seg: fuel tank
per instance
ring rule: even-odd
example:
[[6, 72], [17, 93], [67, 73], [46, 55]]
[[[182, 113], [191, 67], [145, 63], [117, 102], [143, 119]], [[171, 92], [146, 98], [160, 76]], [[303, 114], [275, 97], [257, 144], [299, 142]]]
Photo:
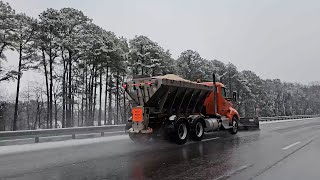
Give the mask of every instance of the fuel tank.
[[206, 128], [205, 129], [206, 132], [217, 130], [221, 127], [221, 121], [219, 119], [213, 118], [206, 118], [205, 121]]

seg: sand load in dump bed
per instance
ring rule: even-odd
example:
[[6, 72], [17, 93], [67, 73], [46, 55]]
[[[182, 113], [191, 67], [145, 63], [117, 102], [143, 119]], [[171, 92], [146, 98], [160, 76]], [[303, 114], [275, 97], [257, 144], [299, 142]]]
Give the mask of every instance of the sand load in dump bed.
[[138, 106], [142, 106], [149, 109], [151, 114], [166, 114], [170, 115], [175, 114], [193, 114], [200, 113], [203, 107], [203, 104], [206, 98], [212, 91], [212, 87], [194, 82], [187, 80], [173, 74], [166, 74], [168, 75], [142, 78], [134, 79], [126, 84], [126, 91], [130, 97], [130, 101], [133, 107]]

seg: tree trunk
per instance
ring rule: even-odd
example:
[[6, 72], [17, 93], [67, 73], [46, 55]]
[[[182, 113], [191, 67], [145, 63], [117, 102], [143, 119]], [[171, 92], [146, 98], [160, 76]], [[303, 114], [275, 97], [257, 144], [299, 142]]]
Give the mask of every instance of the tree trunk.
[[6, 130], [5, 126], [6, 127], [5, 123], [5, 119], [3, 118], [4, 112], [6, 109], [6, 103], [2, 102], [0, 102], [0, 131], [5, 131]]
[[71, 127], [74, 127], [74, 95], [71, 96], [72, 100], [71, 103], [72, 101], [71, 106], [71, 122], [70, 120]]
[[95, 116], [96, 102], [96, 98], [97, 84], [97, 70], [95, 70], [94, 77], [94, 88], [93, 101], [92, 116], [93, 122], [92, 126], [94, 124]]
[[[123, 123], [126, 123], [128, 121], [127, 118], [127, 112], [126, 101], [126, 97], [125, 99], [126, 95], [126, 91], [124, 89], [123, 94], [123, 114], [124, 112], [123, 119]], [[123, 82], [125, 82], [125, 75], [123, 75]]]
[[88, 77], [87, 79], [88, 74], [87, 72], [88, 70], [86, 66], [85, 69], [86, 67], [85, 72], [85, 78], [86, 76], [85, 83], [86, 84], [85, 91], [85, 121], [87, 126], [88, 122], [87, 124], [88, 121], [88, 88], [89, 90], [88, 86], [89, 88], [88, 81]]
[[19, 53], [19, 61], [18, 74], [17, 85], [16, 94], [15, 107], [14, 112], [13, 127], [13, 131], [16, 131], [17, 129], [17, 125], [18, 111], [19, 95], [20, 86], [21, 74], [22, 58], [22, 45], [20, 42]]
[[286, 112], [285, 101], [284, 95], [282, 92], [282, 105], [283, 111], [283, 115], [286, 116]]
[[95, 68], [94, 65], [91, 71], [91, 75], [90, 90], [89, 108], [89, 112], [90, 124], [92, 126], [94, 121], [93, 112], [93, 100], [94, 94], [93, 96], [94, 90], [94, 77], [95, 75], [94, 74]]
[[87, 67], [84, 67], [82, 77], [82, 81], [83, 85], [82, 90], [82, 94], [81, 98], [82, 96], [81, 103], [81, 126], [83, 126], [84, 118], [84, 95], [86, 91], [86, 87], [85, 76], [85, 68]]
[[90, 71], [90, 75], [88, 85], [88, 90], [87, 94], [88, 98], [87, 96], [88, 105], [87, 109], [88, 113], [87, 116], [88, 114], [87, 121], [87, 125], [91, 125], [92, 123], [91, 124], [92, 118], [92, 94], [93, 90], [92, 92], [93, 76], [93, 67]]
[[65, 58], [64, 60], [63, 49], [62, 52], [62, 57], [64, 66], [62, 84], [62, 96], [63, 100], [62, 105], [63, 106], [62, 111], [62, 128], [63, 128], [67, 127], [65, 126], [66, 122], [65, 124], [66, 104], [66, 80], [67, 64]]
[[105, 99], [104, 114], [104, 125], [108, 124], [107, 123], [107, 99], [108, 85], [108, 72], [109, 74], [108, 70], [109, 72], [109, 68], [107, 65], [106, 80], [105, 84], [106, 82], [105, 87]]
[[[142, 65], [140, 65], [141, 67], [141, 75], [144, 75], [144, 69]], [[141, 62], [141, 64], [144, 64], [144, 57], [142, 57]], [[141, 45], [141, 54], [143, 54], [143, 45]]]
[[48, 129], [49, 126], [49, 81], [48, 77], [47, 64], [45, 57], [45, 52], [43, 48], [42, 51], [42, 59], [44, 67], [44, 72], [45, 78], [46, 88], [47, 104], [46, 119], [46, 123]]
[[[121, 97], [119, 93], [119, 102], [118, 100], [119, 109], [119, 124], [123, 124], [124, 120], [123, 115], [123, 111], [121, 103]], [[120, 94], [122, 92], [119, 91]]]
[[52, 94], [53, 90], [53, 74], [52, 76], [53, 68], [53, 60], [51, 46], [51, 41], [50, 43], [49, 58], [49, 62], [50, 78], [50, 89], [49, 94], [50, 92], [49, 97], [49, 116], [50, 124], [50, 128], [52, 128], [53, 120], [53, 115], [52, 111], [53, 107], [53, 97], [52, 99], [53, 93]]
[[68, 74], [68, 102], [67, 100], [68, 104], [67, 117], [66, 125], [67, 127], [71, 127], [71, 118], [72, 102], [73, 104], [72, 99], [72, 55], [71, 51], [69, 51], [68, 68], [69, 73]]
[[119, 71], [117, 71], [116, 86], [116, 121], [118, 125], [119, 123]]
[[77, 114], [78, 118], [77, 116], [77, 126], [80, 127], [80, 105], [78, 102], [77, 107], [78, 112]]
[[56, 96], [54, 101], [55, 109], [55, 128], [59, 128], [57, 126], [58, 119], [57, 114], [58, 114], [58, 110], [57, 107], [58, 109], [57, 105], [57, 101]]
[[[28, 83], [27, 98], [27, 108], [26, 106], [27, 112], [27, 128], [29, 131], [30, 127], [30, 107], [29, 109], [30, 105], [30, 94], [29, 83]], [[1, 117], [1, 113], [0, 115]]]
[[36, 101], [37, 106], [36, 110], [35, 121], [33, 126], [33, 130], [34, 128], [35, 130], [37, 125], [38, 119], [40, 108], [40, 103], [38, 98]]
[[39, 124], [38, 125], [40, 129], [41, 127], [41, 113], [43, 109], [43, 105], [44, 107], [43, 103], [44, 105], [43, 100], [41, 96], [41, 105], [39, 115], [38, 121], [39, 119]]
[[112, 83], [112, 77], [110, 74], [109, 83], [109, 96], [108, 94], [109, 98], [108, 113], [108, 124], [112, 124], [113, 117], [112, 114], [112, 85], [111, 87]]
[[101, 126], [101, 122], [102, 118], [101, 119], [102, 113], [102, 66], [101, 64], [100, 71], [100, 75], [99, 80], [100, 78], [99, 87], [99, 114], [98, 121], [98, 125]]

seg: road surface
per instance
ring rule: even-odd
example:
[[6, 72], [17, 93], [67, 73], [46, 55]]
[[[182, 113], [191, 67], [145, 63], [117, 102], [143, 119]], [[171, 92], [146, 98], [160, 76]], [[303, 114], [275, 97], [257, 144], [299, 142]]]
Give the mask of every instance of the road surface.
[[0, 179], [42, 180], [61, 179], [73, 180], [88, 179], [212, 179], [232, 179], [236, 180], [251, 179], [265, 180], [270, 179], [286, 179], [290, 180], [299, 179], [320, 179], [320, 118], [302, 120], [282, 121], [261, 124], [261, 130], [242, 131], [235, 135], [231, 135], [226, 132], [219, 132], [207, 135], [202, 142], [190, 142], [181, 146], [164, 142], [151, 142], [147, 145], [134, 144], [126, 135], [121, 135], [91, 139], [71, 140], [67, 141], [0, 147]]

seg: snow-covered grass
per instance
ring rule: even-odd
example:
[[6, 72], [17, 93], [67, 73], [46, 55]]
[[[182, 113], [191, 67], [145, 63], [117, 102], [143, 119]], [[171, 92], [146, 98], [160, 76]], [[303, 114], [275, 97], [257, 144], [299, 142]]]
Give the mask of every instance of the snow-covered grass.
[[108, 142], [124, 140], [128, 139], [128, 135], [115, 135], [117, 136], [102, 137], [98, 138], [84, 139], [68, 140], [64, 141], [50, 142], [31, 144], [20, 145], [4, 146], [0, 147], [0, 156], [5, 155], [20, 153], [36, 151], [40, 151], [42, 150], [58, 148], [65, 147], [77, 146], [94, 144], [101, 143], [108, 143]]

